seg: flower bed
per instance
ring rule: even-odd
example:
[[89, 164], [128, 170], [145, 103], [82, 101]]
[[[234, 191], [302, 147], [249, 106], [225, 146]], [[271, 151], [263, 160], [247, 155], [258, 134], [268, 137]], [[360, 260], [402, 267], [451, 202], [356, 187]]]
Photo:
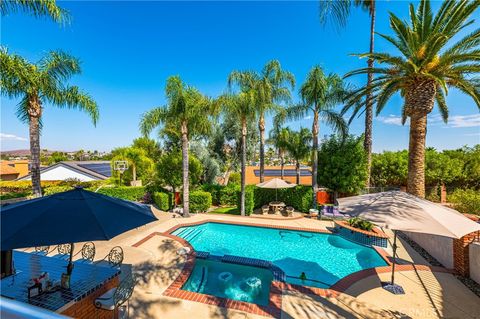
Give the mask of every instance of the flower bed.
[[373, 245], [383, 247], [387, 247], [387, 239], [390, 237], [375, 226], [372, 231], [367, 231], [352, 227], [345, 221], [338, 221], [334, 221], [335, 225], [335, 230], [342, 236], [350, 240], [366, 245]]

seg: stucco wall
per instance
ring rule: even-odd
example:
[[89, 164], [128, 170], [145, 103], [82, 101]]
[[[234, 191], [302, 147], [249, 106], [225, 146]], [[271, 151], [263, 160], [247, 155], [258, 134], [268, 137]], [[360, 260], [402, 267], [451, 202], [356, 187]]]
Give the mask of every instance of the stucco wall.
[[446, 268], [453, 269], [454, 265], [453, 260], [453, 239], [447, 237], [425, 234], [418, 233], [404, 232], [407, 236], [418, 244], [424, 249], [432, 256], [436, 259]]
[[474, 243], [470, 244], [469, 248], [470, 276], [473, 280], [480, 284], [480, 243], [476, 242], [478, 243]]

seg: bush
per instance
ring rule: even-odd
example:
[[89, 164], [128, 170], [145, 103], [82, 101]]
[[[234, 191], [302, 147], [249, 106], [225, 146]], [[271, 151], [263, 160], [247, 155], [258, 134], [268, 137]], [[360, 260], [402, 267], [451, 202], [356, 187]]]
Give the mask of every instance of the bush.
[[232, 206], [236, 205], [237, 201], [237, 194], [240, 190], [240, 185], [230, 184], [227, 186], [222, 188], [219, 193], [219, 204], [223, 206]]
[[313, 195], [311, 187], [307, 186], [300, 185], [293, 188], [282, 189], [278, 189], [276, 194], [276, 190], [272, 189], [267, 189], [255, 187], [254, 189], [255, 199], [255, 208], [258, 208], [272, 201], [278, 200], [283, 202], [299, 211], [304, 212], [308, 212], [312, 205]]
[[170, 197], [168, 193], [160, 192], [156, 192], [154, 193], [153, 194], [153, 201], [158, 208], [163, 211], [168, 211], [171, 207], [171, 202]]
[[43, 189], [43, 195], [46, 196], [52, 195], [58, 193], [68, 191], [73, 189], [75, 189], [71, 186], [63, 185], [65, 186], [53, 186], [46, 188]]
[[[245, 187], [245, 214], [246, 216], [250, 216], [253, 212], [255, 207], [255, 194], [254, 196], [255, 190], [255, 186], [250, 185]], [[237, 194], [237, 208], [240, 213], [241, 211], [241, 192], [239, 189], [236, 194]]]
[[348, 220], [348, 224], [353, 227], [359, 229], [367, 231], [372, 231], [372, 230], [374, 226], [372, 223], [366, 220], [362, 219], [358, 217], [355, 217]]
[[453, 204], [455, 209], [462, 213], [466, 213], [480, 215], [480, 192], [472, 189], [465, 189], [467, 190], [460, 189], [456, 189], [452, 194], [448, 195], [448, 201]]
[[113, 197], [114, 197], [126, 200], [135, 201], [141, 201], [143, 198], [146, 192], [145, 188], [142, 186], [138, 187], [134, 187], [120, 186], [121, 187], [101, 188], [98, 192], [98, 193]]
[[191, 192], [189, 197], [190, 211], [194, 213], [205, 212], [212, 206], [212, 196], [210, 193], [203, 191], [193, 191], [195, 192]]
[[220, 185], [214, 184], [206, 184], [202, 185], [202, 190], [211, 194], [212, 198], [212, 204], [217, 206], [220, 205], [220, 191], [225, 187]]
[[238, 172], [233, 172], [229, 175], [228, 184], [229, 185], [240, 185], [241, 183], [241, 174]]

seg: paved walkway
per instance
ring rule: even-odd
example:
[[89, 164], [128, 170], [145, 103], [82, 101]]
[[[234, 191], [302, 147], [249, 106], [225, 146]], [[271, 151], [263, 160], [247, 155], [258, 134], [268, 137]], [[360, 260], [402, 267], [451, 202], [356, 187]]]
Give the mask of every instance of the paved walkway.
[[[396, 281], [404, 287], [406, 294], [400, 296], [391, 294], [380, 288], [380, 281], [388, 281], [390, 273], [371, 276], [357, 282], [344, 292], [335, 297], [325, 297], [283, 290], [282, 318], [439, 318], [480, 318], [480, 299], [469, 290], [451, 274], [441, 273], [407, 271], [397, 273]], [[209, 219], [214, 220], [319, 229], [325, 229], [333, 226], [333, 222], [313, 220], [305, 218], [289, 220], [281, 219], [269, 220], [260, 218], [207, 214], [196, 215], [189, 218], [172, 218], [170, 214], [154, 210], [159, 221], [128, 232], [107, 242], [96, 242], [98, 259], [104, 257], [113, 246], [121, 246], [125, 252], [125, 269], [131, 268], [141, 277], [130, 302], [130, 318], [197, 318], [266, 318], [236, 310], [230, 310], [200, 303], [162, 296], [163, 292], [175, 279], [180, 273], [186, 258], [175, 253], [181, 246], [178, 242], [163, 236], [154, 236], [136, 248], [131, 246], [154, 232], [162, 233], [174, 226], [185, 223], [190, 223]], [[426, 265], [429, 264], [409, 246], [400, 240], [398, 252], [401, 263], [406, 264], [412, 263]], [[76, 250], [80, 249], [82, 245], [76, 245]]]

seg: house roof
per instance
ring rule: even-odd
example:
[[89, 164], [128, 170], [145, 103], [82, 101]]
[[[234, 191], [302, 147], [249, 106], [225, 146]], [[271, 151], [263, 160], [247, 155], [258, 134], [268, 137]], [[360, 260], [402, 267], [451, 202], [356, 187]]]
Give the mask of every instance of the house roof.
[[10, 165], [9, 164], [8, 162], [2, 161], [0, 163], [0, 175], [6, 175], [19, 174], [19, 171]]
[[[64, 167], [89, 176], [95, 179], [103, 180], [108, 179], [111, 175], [111, 168], [110, 161], [62, 161], [48, 167], [41, 169], [41, 173], [49, 171], [58, 167]], [[29, 179], [31, 175], [23, 176], [20, 180], [24, 180]]]

